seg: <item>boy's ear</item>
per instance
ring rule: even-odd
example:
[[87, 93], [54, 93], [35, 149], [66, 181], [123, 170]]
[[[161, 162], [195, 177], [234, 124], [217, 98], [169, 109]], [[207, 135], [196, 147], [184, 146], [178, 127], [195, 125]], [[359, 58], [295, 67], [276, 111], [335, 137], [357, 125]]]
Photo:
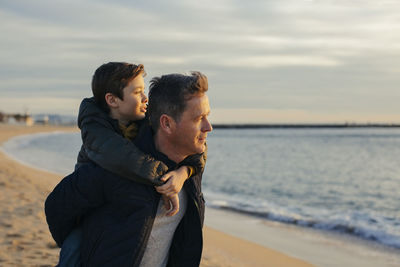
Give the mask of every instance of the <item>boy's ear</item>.
[[160, 117], [160, 129], [168, 134], [170, 134], [174, 131], [175, 127], [175, 120], [171, 117], [165, 114], [162, 114]]
[[106, 93], [105, 98], [105, 100], [108, 106], [115, 108], [119, 107], [118, 106], [118, 103], [117, 98], [119, 97], [117, 97], [111, 93]]

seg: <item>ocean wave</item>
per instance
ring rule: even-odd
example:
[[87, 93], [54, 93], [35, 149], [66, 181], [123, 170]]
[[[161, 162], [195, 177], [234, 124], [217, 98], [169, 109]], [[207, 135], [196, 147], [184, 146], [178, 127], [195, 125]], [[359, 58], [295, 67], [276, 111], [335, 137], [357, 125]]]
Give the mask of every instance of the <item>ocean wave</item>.
[[264, 202], [263, 208], [259, 207], [253, 207], [244, 201], [233, 201], [217, 199], [207, 200], [207, 206], [219, 209], [227, 210], [272, 221], [273, 221], [326, 231], [340, 233], [358, 237], [367, 240], [376, 242], [389, 247], [400, 249], [400, 232], [396, 230], [396, 226], [399, 222], [394, 222], [391, 228], [386, 224], [384, 225], [378, 223], [382, 218], [371, 218], [371, 216], [356, 214], [349, 216], [349, 214], [337, 214], [334, 216], [325, 216], [330, 212], [326, 211], [314, 211], [312, 215], [308, 214], [300, 214], [304, 209], [296, 208], [297, 212], [287, 207], [278, 207], [271, 203], [267, 209]]

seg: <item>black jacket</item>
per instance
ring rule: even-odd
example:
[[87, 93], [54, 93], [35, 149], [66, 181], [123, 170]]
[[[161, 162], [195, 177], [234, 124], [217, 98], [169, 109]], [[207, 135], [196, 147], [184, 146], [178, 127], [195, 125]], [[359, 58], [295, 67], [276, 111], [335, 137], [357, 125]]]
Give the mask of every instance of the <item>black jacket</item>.
[[[126, 179], [108, 171], [92, 163], [83, 165], [61, 181], [47, 199], [45, 205], [46, 218], [51, 232], [57, 244], [61, 246], [66, 237], [76, 225], [78, 220], [82, 220], [83, 232], [83, 238], [81, 248], [81, 259], [83, 266], [139, 266], [142, 258], [155, 217], [160, 196], [155, 190], [153, 186], [142, 184]], [[201, 190], [202, 172], [185, 181], [184, 188], [188, 195], [188, 205], [184, 216], [175, 232], [171, 246], [168, 266], [199, 266], [202, 250], [202, 228], [204, 217], [204, 201]], [[135, 142], [140, 149], [165, 163], [171, 169], [178, 167], [161, 153], [156, 151], [154, 145], [151, 130], [147, 125], [141, 131]]]
[[113, 119], [100, 108], [92, 97], [83, 99], [79, 108], [78, 125], [81, 130], [81, 135], [83, 143], [77, 159], [77, 163], [75, 169], [78, 169], [81, 165], [92, 161], [105, 169], [118, 174], [128, 179], [143, 183], [157, 185], [162, 185], [159, 179], [168, 169], [165, 164], [144, 153], [139, 149], [130, 141], [121, 137], [122, 134], [117, 120]]

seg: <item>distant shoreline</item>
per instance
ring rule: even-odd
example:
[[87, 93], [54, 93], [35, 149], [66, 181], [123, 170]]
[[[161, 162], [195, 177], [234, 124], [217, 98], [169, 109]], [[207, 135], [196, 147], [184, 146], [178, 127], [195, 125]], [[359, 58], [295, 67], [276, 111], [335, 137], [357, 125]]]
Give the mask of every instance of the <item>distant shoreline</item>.
[[357, 124], [350, 123], [338, 124], [332, 124], [326, 123], [328, 124], [213, 124], [213, 129], [246, 129], [269, 128], [400, 128], [400, 124], [377, 123]]

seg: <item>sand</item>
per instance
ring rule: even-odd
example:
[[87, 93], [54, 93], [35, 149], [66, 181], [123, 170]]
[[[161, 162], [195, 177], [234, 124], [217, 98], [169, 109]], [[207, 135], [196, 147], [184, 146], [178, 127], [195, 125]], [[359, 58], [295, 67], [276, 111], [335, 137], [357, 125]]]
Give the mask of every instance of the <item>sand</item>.
[[[44, 199], [60, 178], [59, 176], [36, 170], [26, 167], [12, 160], [1, 152], [0, 155], [0, 252], [0, 266], [52, 266], [56, 263], [58, 255], [58, 250], [48, 231], [43, 210]], [[59, 130], [61, 128], [51, 127], [32, 127], [10, 126], [0, 125], [0, 143], [16, 135], [47, 131]], [[75, 129], [64, 129], [70, 131]]]
[[[25, 166], [17, 162], [0, 151], [0, 266], [53, 266], [57, 263], [59, 251], [48, 230], [43, 209], [44, 200], [49, 193], [62, 177], [58, 175]], [[201, 266], [248, 266], [299, 267], [314, 266], [301, 260], [291, 257], [279, 252], [251, 242], [243, 240], [205, 226], [204, 233], [204, 251]], [[73, 127], [39, 126], [28, 127], [24, 126], [0, 124], [0, 145], [9, 138], [19, 135], [42, 132], [61, 131], [70, 132], [79, 130]]]

